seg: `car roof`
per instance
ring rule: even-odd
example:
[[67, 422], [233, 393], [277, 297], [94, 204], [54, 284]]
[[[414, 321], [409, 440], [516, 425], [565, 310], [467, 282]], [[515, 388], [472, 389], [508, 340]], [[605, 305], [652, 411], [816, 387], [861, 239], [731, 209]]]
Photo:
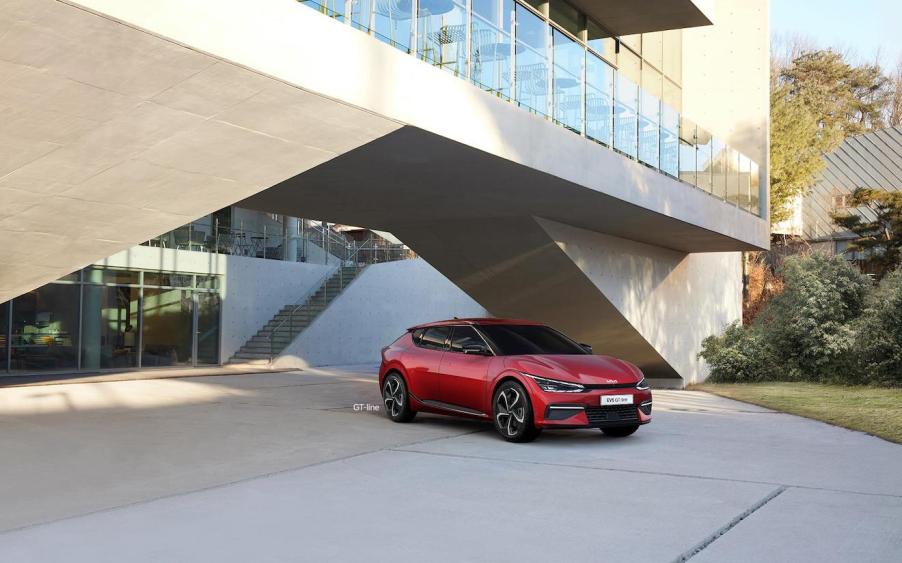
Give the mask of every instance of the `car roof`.
[[462, 325], [487, 325], [491, 324], [524, 325], [543, 325], [543, 323], [520, 319], [498, 318], [486, 317], [484, 318], [458, 318], [443, 320], [420, 324], [413, 326], [408, 329], [410, 331], [422, 328], [437, 326]]

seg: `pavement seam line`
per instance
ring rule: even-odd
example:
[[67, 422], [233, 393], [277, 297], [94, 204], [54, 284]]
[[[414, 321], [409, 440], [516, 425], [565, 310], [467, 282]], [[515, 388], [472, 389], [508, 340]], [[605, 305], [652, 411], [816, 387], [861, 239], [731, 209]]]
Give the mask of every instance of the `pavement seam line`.
[[684, 563], [705, 549], [715, 541], [728, 532], [742, 521], [787, 490], [787, 486], [781, 486], [773, 491], [722, 527], [682, 554], [675, 559], [673, 563]]
[[788, 488], [836, 493], [893, 498], [902, 498], [902, 495], [883, 493], [850, 490], [781, 483], [777, 482], [742, 479], [735, 479], [724, 477], [709, 476], [636, 469], [629, 469], [608, 467], [521, 460], [483, 456], [437, 452], [414, 449], [406, 449], [415, 444], [406, 445], [387, 449], [388, 451], [469, 459], [498, 462], [502, 462], [570, 468], [597, 471], [622, 472], [645, 475], [681, 478], [760, 485], [778, 486]]

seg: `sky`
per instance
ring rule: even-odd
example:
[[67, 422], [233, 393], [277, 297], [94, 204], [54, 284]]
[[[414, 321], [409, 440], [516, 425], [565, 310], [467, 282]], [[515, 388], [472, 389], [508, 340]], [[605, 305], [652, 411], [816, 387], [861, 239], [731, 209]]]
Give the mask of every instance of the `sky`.
[[902, 0], [771, 0], [771, 31], [776, 40], [780, 35], [797, 34], [810, 37], [821, 47], [833, 47], [842, 51], [850, 50], [863, 61], [872, 61], [880, 48], [881, 54], [881, 64], [885, 67], [893, 67], [902, 57]]

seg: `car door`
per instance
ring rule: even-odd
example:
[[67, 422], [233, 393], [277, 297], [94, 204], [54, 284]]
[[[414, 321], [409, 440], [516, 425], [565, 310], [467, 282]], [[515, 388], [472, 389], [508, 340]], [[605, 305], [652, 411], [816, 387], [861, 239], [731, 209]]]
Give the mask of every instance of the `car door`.
[[485, 413], [487, 409], [484, 396], [488, 369], [494, 357], [476, 354], [467, 354], [463, 351], [466, 346], [472, 344], [484, 345], [484, 341], [471, 325], [455, 325], [451, 334], [449, 350], [443, 355], [440, 369], [439, 388], [441, 402]]
[[409, 381], [410, 392], [419, 400], [439, 400], [439, 385], [438, 380], [441, 361], [450, 336], [450, 326], [445, 326], [427, 327], [419, 335], [417, 330], [413, 336], [415, 346], [405, 355], [404, 362]]

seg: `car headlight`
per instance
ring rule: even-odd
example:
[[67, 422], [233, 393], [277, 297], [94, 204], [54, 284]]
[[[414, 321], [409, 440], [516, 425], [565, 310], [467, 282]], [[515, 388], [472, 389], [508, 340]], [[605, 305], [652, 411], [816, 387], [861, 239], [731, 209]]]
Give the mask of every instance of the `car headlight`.
[[648, 390], [651, 388], [650, 387], [645, 377], [643, 376], [640, 381], [636, 384], [636, 389], [644, 391], [644, 390]]
[[563, 392], [567, 393], [580, 392], [584, 392], [585, 388], [583, 385], [579, 384], [544, 378], [523, 372], [521, 374], [532, 379], [536, 382], [543, 391], [552, 392]]

